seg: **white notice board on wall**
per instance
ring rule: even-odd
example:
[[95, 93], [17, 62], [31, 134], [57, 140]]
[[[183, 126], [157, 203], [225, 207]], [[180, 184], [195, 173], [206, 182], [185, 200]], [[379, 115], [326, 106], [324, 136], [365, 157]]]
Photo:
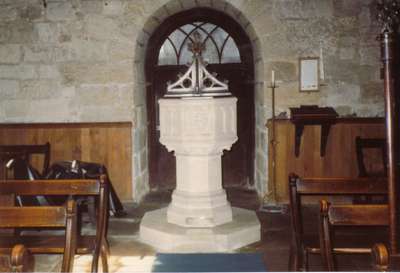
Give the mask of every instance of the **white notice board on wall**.
[[299, 62], [300, 70], [300, 74], [299, 72], [300, 78], [300, 91], [318, 91], [319, 89], [319, 58], [317, 57], [313, 57], [309, 58], [300, 58]]

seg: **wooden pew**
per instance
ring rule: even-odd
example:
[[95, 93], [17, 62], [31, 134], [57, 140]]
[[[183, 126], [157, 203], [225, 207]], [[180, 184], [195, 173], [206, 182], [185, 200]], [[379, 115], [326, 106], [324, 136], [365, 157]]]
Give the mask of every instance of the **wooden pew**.
[[[76, 203], [72, 198], [63, 206], [46, 206], [12, 207], [4, 206], [0, 207], [0, 228], [48, 228], [55, 229], [64, 228], [65, 234], [60, 236], [60, 245], [63, 258], [61, 272], [71, 272], [73, 267], [74, 255], [76, 251], [77, 229], [77, 218]], [[2, 237], [0, 241], [0, 253], [4, 254], [12, 252], [14, 244], [23, 244], [33, 253], [48, 253], [48, 244], [45, 242], [50, 239], [46, 236], [26, 236], [22, 235], [20, 236], [11, 238], [7, 237]], [[21, 256], [15, 252], [12, 258], [12, 264], [16, 265], [20, 263]]]
[[33, 272], [34, 270], [34, 260], [33, 255], [31, 255], [29, 251], [26, 249], [24, 245], [20, 244], [18, 244], [13, 247], [9, 256], [0, 257], [1, 258], [5, 258], [3, 262], [1, 260], [0, 263], [0, 272]]
[[[97, 203], [96, 235], [84, 235], [78, 234], [76, 254], [92, 254], [93, 256], [91, 272], [98, 272], [99, 255], [101, 255], [102, 264], [103, 268], [103, 272], [108, 272], [108, 264], [107, 260], [108, 250], [108, 245], [106, 239], [106, 233], [108, 214], [108, 183], [106, 175], [102, 175], [98, 180], [94, 179], [76, 180], [37, 180], [33, 181], [21, 180], [0, 180], [0, 195], [8, 195], [12, 194], [32, 196], [37, 195], [51, 196], [68, 195], [75, 198], [81, 196], [95, 196], [97, 199]], [[25, 246], [33, 253], [63, 253], [64, 250], [61, 236], [49, 236], [43, 241], [35, 239], [25, 241]], [[15, 238], [1, 238], [3, 244], [9, 247], [15, 244]]]
[[[320, 247], [327, 271], [336, 271], [337, 268], [334, 257], [337, 254], [371, 254], [374, 243], [369, 240], [369, 238], [364, 237], [363, 240], [355, 245], [338, 246], [335, 241], [334, 229], [338, 227], [383, 226], [388, 226], [389, 222], [388, 211], [388, 205], [331, 205], [325, 200], [320, 200]], [[362, 242], [362, 246], [358, 244]]]
[[372, 248], [371, 255], [373, 268], [375, 271], [382, 272], [387, 271], [389, 267], [389, 254], [388, 250], [385, 245], [381, 243], [376, 243]]
[[302, 209], [301, 199], [305, 196], [314, 196], [318, 195], [333, 196], [345, 196], [368, 195], [383, 195], [387, 194], [387, 183], [385, 178], [301, 178], [294, 174], [289, 174], [289, 191], [291, 215], [292, 233], [292, 240], [289, 261], [289, 271], [308, 270], [308, 254], [321, 254], [318, 238], [308, 238], [305, 234], [303, 228]]
[[[360, 177], [377, 177], [382, 176], [387, 177], [387, 161], [386, 142], [386, 138], [363, 138], [357, 135], [356, 140], [356, 150], [358, 170], [359, 174], [357, 175]], [[365, 160], [366, 157], [364, 152], [370, 149], [374, 149], [379, 151], [381, 155], [381, 168], [378, 170], [368, 170]]]
[[[34, 166], [38, 170], [40, 177], [46, 174], [49, 168], [50, 160], [50, 143], [48, 142], [44, 144], [26, 145], [0, 145], [0, 179], [27, 179], [29, 178], [24, 176], [29, 174], [27, 168], [22, 168], [20, 162], [14, 166], [11, 170], [6, 166], [11, 159], [22, 161], [26, 161], [30, 165]], [[10, 197], [0, 196], [0, 205], [11, 205], [14, 201]], [[32, 205], [39, 205], [36, 197], [29, 197], [20, 202], [22, 202], [25, 204]]]
[[11, 252], [11, 260], [10, 258], [11, 270], [13, 272], [33, 272], [34, 267], [33, 269], [34, 262], [33, 257], [23, 244], [19, 244], [15, 246], [14, 246]]
[[[30, 163], [33, 155], [43, 155], [42, 169], [40, 170], [40, 174], [42, 175], [46, 174], [49, 168], [50, 162], [50, 143], [48, 142], [42, 145], [0, 145], [0, 158], [2, 162], [4, 162], [15, 157], [20, 157], [26, 160]], [[7, 173], [7, 170], [3, 169], [2, 172]], [[2, 164], [2, 168], [4, 168], [6, 164]], [[6, 174], [4, 178], [7, 178]]]
[[371, 256], [372, 256], [372, 260], [373, 268], [375, 271], [382, 271], [380, 272], [389, 271], [396, 271], [396, 272], [400, 271], [400, 256], [396, 255], [390, 255], [388, 249], [385, 244], [381, 243], [378, 243], [373, 246]]
[[[358, 170], [358, 177], [387, 177], [387, 163], [386, 138], [365, 138], [357, 136], [355, 140], [356, 148], [356, 154]], [[370, 195], [368, 196], [356, 196], [353, 201], [354, 204], [383, 204], [387, 203], [387, 196], [383, 198], [377, 199]], [[377, 160], [377, 164], [370, 164], [373, 162], [366, 160], [371, 157], [371, 151], [374, 155]]]

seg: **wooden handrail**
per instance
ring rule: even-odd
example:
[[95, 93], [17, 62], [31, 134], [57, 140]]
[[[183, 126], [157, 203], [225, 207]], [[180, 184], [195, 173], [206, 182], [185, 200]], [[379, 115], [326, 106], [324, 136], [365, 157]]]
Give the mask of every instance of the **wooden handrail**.
[[[100, 185], [97, 180], [93, 179], [80, 179], [70, 180], [72, 179], [65, 180], [59, 179], [61, 180], [35, 180], [31, 181], [23, 180], [0, 180], [0, 194], [34, 195], [98, 195], [100, 191]], [[106, 183], [105, 176], [100, 179], [101, 183]]]

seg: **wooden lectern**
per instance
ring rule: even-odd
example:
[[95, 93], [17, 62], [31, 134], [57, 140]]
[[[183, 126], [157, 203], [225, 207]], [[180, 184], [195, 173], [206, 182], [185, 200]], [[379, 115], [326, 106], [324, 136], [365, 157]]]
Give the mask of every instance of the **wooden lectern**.
[[331, 107], [319, 107], [316, 105], [305, 106], [303, 105], [298, 108], [290, 108], [291, 116], [290, 120], [295, 126], [295, 156], [298, 157], [300, 150], [301, 138], [305, 125], [321, 125], [321, 138], [320, 155], [322, 158], [325, 154], [325, 151], [330, 128], [331, 125], [335, 123], [338, 116], [337, 112]]

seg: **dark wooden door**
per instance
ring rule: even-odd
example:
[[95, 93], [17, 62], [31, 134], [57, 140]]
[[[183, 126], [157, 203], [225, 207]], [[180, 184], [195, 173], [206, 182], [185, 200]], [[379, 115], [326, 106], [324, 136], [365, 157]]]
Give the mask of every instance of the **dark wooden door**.
[[[237, 127], [238, 141], [232, 146], [230, 151], [224, 151], [222, 159], [223, 181], [223, 187], [247, 185], [247, 183], [253, 184], [254, 140], [254, 95], [252, 83], [252, 76], [248, 69], [243, 64], [237, 63], [229, 64], [213, 64], [208, 66], [209, 71], [218, 73], [218, 79], [229, 80], [229, 89], [232, 94], [238, 98], [237, 109]], [[157, 66], [153, 68], [152, 82], [148, 99], [149, 115], [149, 153], [150, 185], [152, 188], [171, 189], [175, 188], [176, 182], [176, 171], [175, 158], [172, 152], [168, 152], [166, 148], [159, 142], [160, 133], [158, 129], [159, 121], [159, 116], [158, 99], [162, 97], [166, 91], [168, 81], [175, 81], [179, 72], [183, 73], [188, 68], [185, 66]]]
[[[165, 94], [168, 81], [174, 82], [177, 78], [178, 72], [184, 73], [187, 68], [186, 64], [192, 58], [184, 58], [188, 40], [194, 30], [198, 30], [204, 39], [206, 49], [204, 58], [210, 64], [207, 68], [211, 72], [217, 72], [220, 80], [228, 80], [231, 93], [238, 98], [237, 112], [238, 118], [237, 128], [239, 140], [232, 147], [230, 151], [225, 151], [222, 158], [223, 182], [224, 187], [253, 184], [254, 160], [254, 129], [255, 125], [254, 88], [254, 61], [251, 42], [244, 29], [231, 17], [222, 12], [206, 8], [195, 8], [172, 15], [165, 20], [150, 37], [146, 51], [145, 69], [146, 73], [149, 145], [149, 180], [151, 188], [161, 188], [174, 189], [176, 184], [176, 167], [173, 152], [169, 153], [165, 147], [159, 143], [160, 133], [157, 129], [158, 123], [158, 99]], [[168, 51], [167, 40], [173, 44], [172, 55], [165, 55], [169, 61], [160, 63], [160, 56]], [[231, 44], [229, 39], [234, 40]]]

